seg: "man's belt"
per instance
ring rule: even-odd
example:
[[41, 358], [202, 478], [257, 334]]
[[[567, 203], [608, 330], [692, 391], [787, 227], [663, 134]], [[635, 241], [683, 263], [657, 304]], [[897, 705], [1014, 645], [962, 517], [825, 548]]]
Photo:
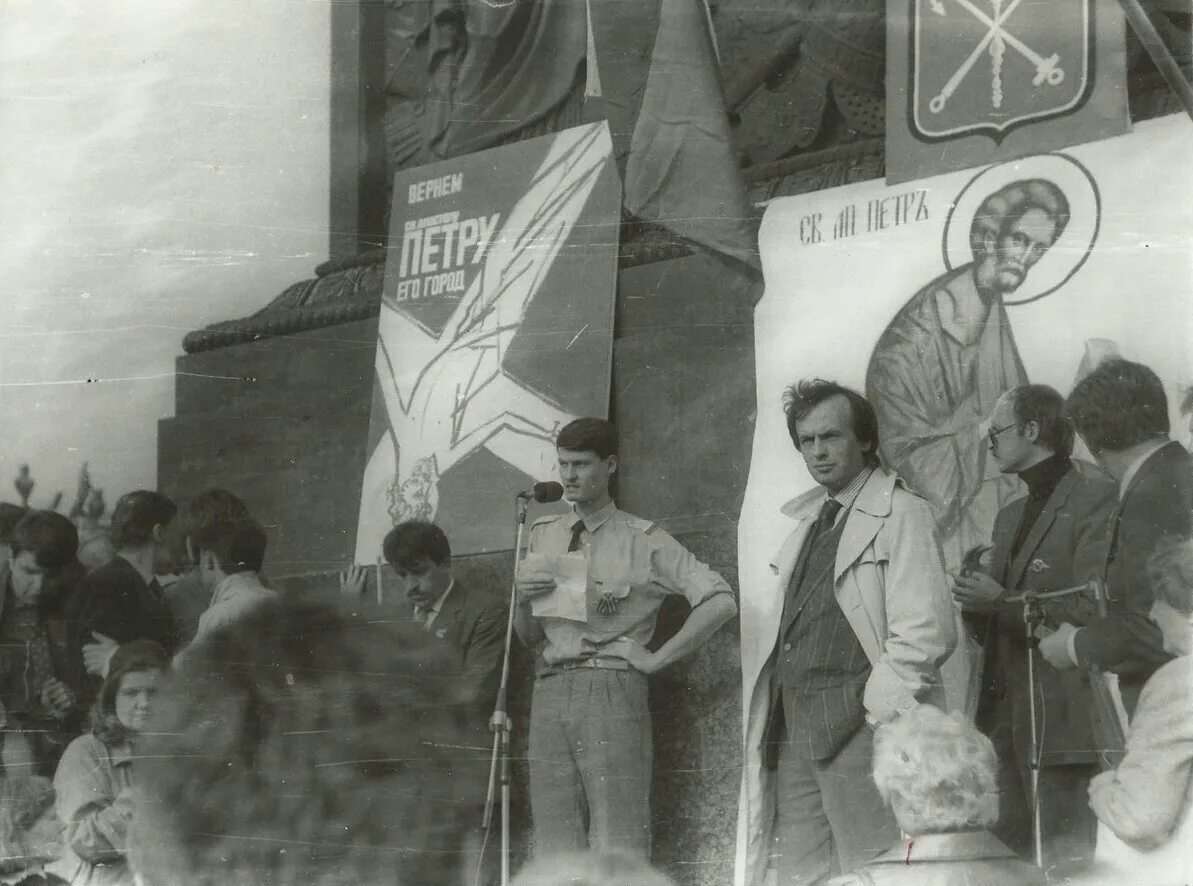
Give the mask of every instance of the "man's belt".
[[607, 657], [593, 657], [585, 659], [558, 663], [547, 666], [537, 674], [539, 678], [578, 669], [630, 670], [630, 665], [624, 659]]

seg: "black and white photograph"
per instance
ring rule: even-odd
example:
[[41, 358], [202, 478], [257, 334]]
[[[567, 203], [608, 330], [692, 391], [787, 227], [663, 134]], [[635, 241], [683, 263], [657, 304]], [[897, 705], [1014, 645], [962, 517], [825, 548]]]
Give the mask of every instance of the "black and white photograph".
[[425, 0], [9, 0], [0, 4], [0, 483], [0, 884], [37, 886], [1191, 886], [1193, 880], [1193, 7], [1188, 0]]

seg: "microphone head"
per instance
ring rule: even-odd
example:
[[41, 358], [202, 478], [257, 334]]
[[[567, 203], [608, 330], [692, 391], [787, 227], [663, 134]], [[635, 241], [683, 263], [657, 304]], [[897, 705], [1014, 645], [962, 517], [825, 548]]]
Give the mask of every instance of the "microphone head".
[[536, 502], [543, 503], [548, 503], [558, 501], [563, 497], [563, 488], [560, 483], [552, 481], [534, 483], [533, 491], [533, 497]]

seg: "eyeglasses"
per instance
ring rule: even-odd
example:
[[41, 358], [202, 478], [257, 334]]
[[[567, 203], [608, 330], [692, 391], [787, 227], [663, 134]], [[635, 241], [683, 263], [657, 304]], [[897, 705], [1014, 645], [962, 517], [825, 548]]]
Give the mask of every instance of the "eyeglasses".
[[990, 428], [987, 432], [987, 436], [990, 444], [993, 445], [997, 443], [997, 437], [1007, 431], [1021, 427], [1022, 423], [1014, 423], [1000, 428]]

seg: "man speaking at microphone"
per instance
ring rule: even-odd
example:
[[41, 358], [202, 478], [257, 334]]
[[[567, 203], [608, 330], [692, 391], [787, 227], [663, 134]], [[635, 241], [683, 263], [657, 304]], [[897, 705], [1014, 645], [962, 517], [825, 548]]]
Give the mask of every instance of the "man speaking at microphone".
[[[530, 785], [535, 851], [539, 855], [587, 849], [619, 849], [649, 856], [651, 838], [650, 795], [652, 739], [646, 676], [693, 652], [737, 612], [728, 583], [653, 523], [617, 509], [608, 488], [617, 467], [617, 434], [610, 421], [583, 417], [564, 426], [556, 440], [559, 472], [572, 513], [541, 518], [530, 528], [528, 549], [540, 566], [519, 568], [514, 625], [521, 640], [535, 653], [537, 673], [532, 702], [529, 739]], [[667, 595], [684, 595], [693, 609], [676, 635], [653, 652], [646, 647], [654, 632], [659, 609]], [[535, 614], [534, 610], [560, 612], [560, 606], [546, 607], [549, 595], [567, 594], [566, 583], [582, 595], [570, 617]], [[540, 564], [571, 562], [570, 574], [554, 576]]]

